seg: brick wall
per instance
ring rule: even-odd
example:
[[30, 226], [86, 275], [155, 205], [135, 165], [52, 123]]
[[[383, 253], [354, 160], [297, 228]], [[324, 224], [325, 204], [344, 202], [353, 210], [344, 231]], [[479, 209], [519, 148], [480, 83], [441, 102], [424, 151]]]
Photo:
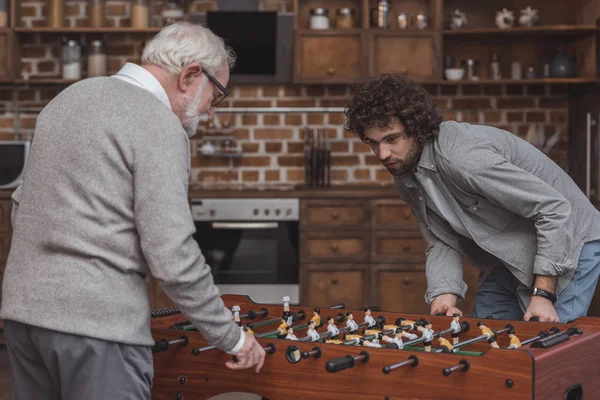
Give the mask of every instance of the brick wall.
[[[218, 114], [215, 122], [218, 127], [231, 122], [231, 130], [243, 152], [243, 157], [235, 159], [201, 157], [196, 152], [192, 157], [192, 182], [235, 184], [250, 183], [301, 183], [303, 179], [303, 134], [305, 126], [325, 132], [332, 142], [332, 184], [371, 182], [390, 183], [390, 176], [366, 146], [342, 128], [343, 114], [266, 114]], [[498, 126], [521, 136], [525, 135], [531, 123], [541, 125], [549, 135], [558, 129], [563, 133], [561, 141], [549, 155], [566, 170], [567, 164], [567, 140], [568, 100], [567, 87], [562, 85], [425, 85], [448, 119]], [[287, 85], [283, 86], [234, 86], [227, 105], [237, 107], [342, 107], [347, 104], [351, 89], [346, 85]], [[31, 138], [38, 110], [62, 89], [65, 85], [0, 85], [0, 140]], [[20, 33], [19, 37], [22, 53], [22, 78], [59, 77], [58, 51], [60, 38], [57, 34], [40, 34]], [[114, 73], [125, 62], [139, 60], [144, 43], [152, 35], [116, 33], [108, 36], [109, 73]], [[22, 26], [45, 26], [46, 2], [22, 0]], [[107, 0], [108, 20], [111, 26], [129, 26], [129, 1]], [[87, 22], [87, 1], [66, 1], [66, 26], [85, 26]], [[270, 10], [291, 9], [291, 0], [262, 0], [261, 8]], [[196, 0], [188, 3], [188, 9], [199, 10], [215, 9], [216, 1]], [[76, 39], [82, 38], [79, 34], [69, 34]], [[201, 137], [194, 144], [194, 149], [198, 148]], [[88, 40], [96, 38], [90, 33]]]

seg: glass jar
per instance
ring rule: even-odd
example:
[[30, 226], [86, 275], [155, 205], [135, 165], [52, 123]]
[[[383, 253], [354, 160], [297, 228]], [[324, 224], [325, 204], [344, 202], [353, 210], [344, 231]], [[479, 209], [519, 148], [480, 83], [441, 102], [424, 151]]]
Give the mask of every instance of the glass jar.
[[330, 25], [328, 15], [329, 11], [325, 8], [316, 8], [310, 10], [310, 29], [320, 30], [325, 29], [329, 29]]
[[372, 25], [379, 28], [389, 28], [389, 20], [390, 4], [388, 0], [378, 0], [377, 7], [371, 10], [372, 14]]
[[88, 58], [88, 77], [92, 77], [107, 76], [107, 56], [104, 50], [102, 41], [98, 40], [94, 40], [91, 44], [90, 51]]
[[90, 27], [103, 27], [105, 24], [105, 0], [90, 0], [90, 11], [89, 15], [90, 21]]
[[169, 0], [163, 7], [161, 15], [163, 21], [163, 25], [169, 25], [184, 20], [185, 13], [182, 5], [180, 1], [176, 0]]
[[9, 0], [0, 0], [0, 28], [3, 28], [8, 27], [9, 4]]
[[132, 0], [131, 17], [131, 26], [134, 28], [147, 28], [149, 25], [149, 5], [148, 0]]
[[336, 27], [342, 29], [354, 28], [354, 9], [350, 8], [341, 8], [337, 10]]
[[81, 47], [75, 40], [70, 40], [62, 47], [61, 52], [62, 74], [62, 79], [69, 80], [77, 80], [81, 79]]

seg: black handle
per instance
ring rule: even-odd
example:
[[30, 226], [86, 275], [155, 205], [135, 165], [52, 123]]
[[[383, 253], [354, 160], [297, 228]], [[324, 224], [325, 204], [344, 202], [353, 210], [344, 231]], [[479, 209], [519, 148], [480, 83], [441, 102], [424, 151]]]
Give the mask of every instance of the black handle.
[[533, 317], [532, 317], [527, 321], [530, 322], [540, 322], [539, 317], [535, 316]]
[[320, 358], [320, 357], [322, 354], [322, 352], [320, 348], [318, 347], [314, 347], [310, 352], [306, 352], [306, 351], [301, 354], [301, 356], [303, 359], [307, 359], [308, 358], [312, 355], [316, 359]]
[[169, 347], [169, 344], [167, 340], [166, 339], [162, 339], [158, 341], [152, 346], [152, 353], [155, 353], [163, 351], [167, 351]]
[[377, 312], [381, 311], [380, 307], [377, 305], [373, 305], [375, 306], [365, 307], [363, 309], [365, 312], [368, 308], [369, 310], [370, 308], [371, 312]]
[[355, 357], [348, 355], [331, 360], [326, 363], [326, 370], [331, 373], [338, 372], [345, 369], [354, 367], [355, 363], [360, 360], [365, 363], [369, 361], [369, 354], [364, 351], [360, 353], [360, 355]]
[[470, 323], [467, 321], [463, 321], [460, 323], [461, 327], [461, 332], [468, 332], [470, 329]]
[[584, 332], [578, 328], [569, 328], [565, 332], [547, 337], [542, 339], [535, 342], [530, 346], [533, 348], [549, 348], [559, 344], [570, 339], [570, 336], [577, 334], [581, 334]]

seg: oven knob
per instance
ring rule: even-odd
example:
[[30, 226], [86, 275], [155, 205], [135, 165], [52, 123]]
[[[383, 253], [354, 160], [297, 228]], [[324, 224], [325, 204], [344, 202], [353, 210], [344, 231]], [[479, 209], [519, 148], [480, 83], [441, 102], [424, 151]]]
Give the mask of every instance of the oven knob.
[[210, 216], [213, 217], [215, 216], [216, 212], [214, 209], [211, 209], [209, 212]]
[[280, 209], [275, 209], [275, 212], [276, 216], [279, 216], [281, 212]]
[[268, 216], [270, 214], [270, 210], [269, 209], [265, 209], [264, 212], [264, 214]]
[[253, 211], [253, 215], [257, 216], [259, 214], [259, 210], [258, 209], [254, 209]]
[[292, 212], [293, 211], [289, 208], [287, 208], [285, 214], [288, 216], [290, 216]]

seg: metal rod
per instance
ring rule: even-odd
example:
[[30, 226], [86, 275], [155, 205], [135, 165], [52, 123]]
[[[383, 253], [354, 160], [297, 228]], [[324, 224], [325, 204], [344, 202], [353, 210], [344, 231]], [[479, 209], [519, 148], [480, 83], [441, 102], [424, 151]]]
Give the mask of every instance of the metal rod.
[[215, 109], [215, 114], [242, 113], [344, 113], [344, 107], [250, 107], [246, 108], [242, 107], [224, 107]]

